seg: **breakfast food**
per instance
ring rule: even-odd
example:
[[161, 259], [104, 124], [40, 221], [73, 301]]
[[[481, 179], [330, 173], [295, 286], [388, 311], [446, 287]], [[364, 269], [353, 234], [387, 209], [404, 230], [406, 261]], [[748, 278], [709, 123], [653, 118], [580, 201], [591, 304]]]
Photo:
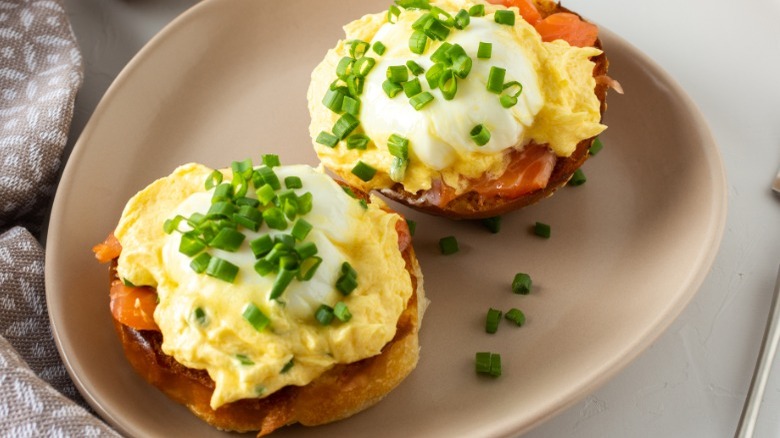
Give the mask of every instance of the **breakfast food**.
[[259, 167], [245, 160], [219, 172], [198, 164], [187, 164], [146, 187], [129, 201], [113, 234], [93, 248], [99, 261], [110, 262], [110, 304], [114, 324], [129, 362], [143, 378], [220, 430], [258, 431], [261, 436], [287, 424], [317, 425], [345, 418], [379, 401], [414, 369], [418, 359], [418, 331], [426, 302], [422, 288], [422, 279], [405, 219], [389, 210], [380, 199], [340, 185], [320, 170], [302, 165], [280, 166], [276, 157], [268, 154]]
[[565, 184], [587, 158], [589, 145], [606, 127], [600, 124], [610, 80], [607, 76], [607, 60], [600, 47], [597, 27], [550, 0], [496, 0], [495, 4], [477, 0], [399, 0], [385, 12], [367, 15], [344, 26], [346, 35], [313, 71], [308, 92], [311, 134], [317, 154], [324, 165], [352, 185], [366, 191], [378, 190], [388, 197], [424, 211], [455, 218], [487, 218], [537, 202]]

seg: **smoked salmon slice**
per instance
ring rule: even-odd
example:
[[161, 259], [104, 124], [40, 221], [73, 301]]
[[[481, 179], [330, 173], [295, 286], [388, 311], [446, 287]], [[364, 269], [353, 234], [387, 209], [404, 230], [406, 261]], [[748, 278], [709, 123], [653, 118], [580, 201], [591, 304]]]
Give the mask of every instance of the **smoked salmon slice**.
[[548, 16], [536, 24], [535, 27], [542, 37], [543, 41], [548, 42], [560, 39], [567, 41], [571, 46], [582, 47], [586, 47], [594, 45], [598, 36], [598, 27], [592, 24], [584, 21], [574, 14], [566, 12], [560, 12]]
[[546, 187], [551, 176], [557, 159], [554, 153], [545, 146], [530, 144], [521, 151], [512, 153], [511, 160], [505, 172], [498, 179], [490, 179], [484, 178], [476, 181], [472, 186], [472, 190], [486, 197], [499, 196], [509, 198], [514, 198]]
[[153, 288], [149, 287], [140, 287], [128, 286], [119, 280], [114, 280], [111, 285], [110, 292], [110, 309], [113, 316], [117, 321], [125, 325], [138, 330], [160, 330], [153, 318], [154, 311], [157, 305], [157, 294]]

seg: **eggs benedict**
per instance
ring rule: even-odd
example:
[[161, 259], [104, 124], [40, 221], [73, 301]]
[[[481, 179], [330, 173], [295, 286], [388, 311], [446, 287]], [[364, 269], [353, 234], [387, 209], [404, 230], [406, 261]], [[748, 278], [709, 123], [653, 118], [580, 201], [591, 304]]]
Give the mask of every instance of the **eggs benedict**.
[[307, 97], [311, 116], [310, 133], [322, 163], [349, 183], [367, 191], [378, 190], [389, 197], [419, 209], [456, 218], [485, 218], [524, 206], [549, 195], [568, 180], [585, 160], [591, 141], [607, 128], [601, 122], [607, 86], [606, 76], [607, 62], [596, 37], [598, 28], [554, 3], [544, 1], [508, 0], [498, 4], [469, 0], [399, 0], [384, 13], [369, 14], [344, 26], [345, 35], [313, 71]]
[[110, 305], [114, 323], [128, 359], [141, 376], [212, 425], [224, 430], [269, 432], [287, 424], [316, 425], [345, 418], [377, 402], [409, 374], [418, 360], [417, 333], [425, 304], [421, 276], [404, 218], [388, 210], [381, 200], [340, 185], [319, 170], [304, 165], [280, 166], [277, 156], [267, 155], [257, 167], [250, 161], [234, 162], [229, 169], [216, 170], [197, 164], [184, 165], [146, 187], [128, 201], [113, 235], [93, 249], [99, 261], [111, 262]]

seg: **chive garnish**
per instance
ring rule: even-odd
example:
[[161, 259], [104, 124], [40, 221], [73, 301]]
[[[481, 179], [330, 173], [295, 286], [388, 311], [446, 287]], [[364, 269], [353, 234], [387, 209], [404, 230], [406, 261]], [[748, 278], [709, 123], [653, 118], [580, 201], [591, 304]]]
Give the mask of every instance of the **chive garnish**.
[[506, 72], [506, 69], [494, 66], [492, 66], [490, 70], [487, 84], [486, 89], [492, 93], [499, 94], [503, 91], [504, 87], [504, 80]]
[[470, 17], [469, 13], [465, 10], [461, 9], [454, 18], [454, 27], [460, 30], [465, 29], [470, 23]]
[[380, 56], [384, 54], [386, 50], [386, 46], [380, 41], [376, 41], [372, 46], [372, 50]]
[[507, 319], [514, 322], [517, 326], [521, 326], [525, 324], [526, 318], [523, 312], [517, 308], [513, 308], [506, 312], [505, 317]]
[[481, 17], [485, 15], [485, 8], [483, 4], [478, 4], [471, 7], [470, 7], [468, 12], [471, 17]]
[[536, 222], [533, 228], [534, 234], [540, 237], [546, 238], [550, 238], [551, 234], [551, 226], [548, 224], [540, 222]]
[[344, 302], [338, 302], [333, 308], [333, 313], [337, 319], [338, 319], [342, 322], [347, 322], [353, 317], [347, 306]]
[[238, 266], [235, 265], [228, 261], [218, 257], [211, 257], [205, 270], [205, 273], [210, 276], [227, 282], [232, 283], [237, 275], [239, 270]]
[[567, 185], [572, 186], [579, 186], [583, 184], [587, 181], [587, 179], [582, 169], [577, 168], [568, 182]]
[[532, 280], [529, 274], [525, 273], [517, 273], [514, 278], [512, 282], [512, 291], [517, 294], [526, 295], [530, 293], [532, 286]]
[[433, 101], [434, 97], [429, 92], [425, 91], [418, 94], [414, 96], [409, 100], [410, 104], [414, 107], [414, 109], [418, 111], [420, 110], [432, 101]]
[[412, 34], [409, 39], [409, 48], [412, 53], [418, 54], [422, 54], [424, 53], [428, 43], [428, 37], [423, 31], [419, 30], [414, 30]]
[[481, 352], [477, 352], [475, 358], [476, 372], [479, 374], [485, 374], [494, 377], [499, 377], [501, 374], [501, 357], [499, 353]]
[[479, 146], [483, 146], [488, 143], [491, 137], [490, 131], [483, 125], [479, 124], [474, 127], [470, 132], [470, 136], [473, 141]]
[[482, 59], [490, 59], [492, 55], [492, 43], [484, 42], [480, 42], [478, 48], [477, 54], [477, 58]]
[[459, 246], [457, 240], [454, 236], [447, 236], [439, 240], [439, 246], [440, 250], [443, 255], [450, 255], [459, 252]]
[[250, 302], [245, 307], [242, 314], [243, 318], [253, 326], [257, 331], [261, 332], [270, 324], [270, 320], [254, 303]]
[[597, 155], [603, 148], [604, 146], [602, 142], [599, 137], [596, 137], [593, 142], [589, 150], [589, 155], [593, 156]]
[[486, 218], [481, 220], [482, 225], [484, 225], [491, 233], [496, 234], [500, 231], [501, 220], [502, 220], [501, 216], [494, 216], [496, 217]]
[[371, 180], [376, 174], [377, 170], [371, 166], [359, 160], [356, 165], [352, 168], [351, 173], [361, 179], [362, 181], [367, 182]]
[[494, 13], [494, 21], [499, 24], [505, 25], [514, 26], [515, 22], [515, 15], [514, 11], [508, 9], [506, 10], [499, 10]]
[[402, 83], [408, 81], [408, 68], [404, 65], [397, 65], [393, 66], [389, 66], [386, 71], [386, 76], [389, 81], [397, 83]]
[[492, 334], [497, 333], [498, 325], [501, 319], [502, 315], [502, 311], [492, 308], [490, 308], [487, 313], [486, 318], [485, 329], [487, 333]]
[[418, 78], [413, 79], [403, 83], [403, 89], [406, 96], [411, 98], [422, 92], [422, 88], [420, 82]]
[[315, 319], [322, 325], [329, 325], [334, 318], [333, 308], [325, 304], [321, 304], [318, 308], [315, 313]]
[[384, 91], [388, 97], [392, 98], [399, 94], [403, 89], [402, 85], [396, 83], [389, 80], [385, 80], [382, 85]]

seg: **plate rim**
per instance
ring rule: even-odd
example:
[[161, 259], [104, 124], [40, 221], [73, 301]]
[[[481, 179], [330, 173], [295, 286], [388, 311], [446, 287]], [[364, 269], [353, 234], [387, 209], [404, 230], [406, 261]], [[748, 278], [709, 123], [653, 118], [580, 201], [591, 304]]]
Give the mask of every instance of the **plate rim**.
[[[700, 247], [696, 269], [690, 270], [683, 293], [676, 296], [677, 303], [645, 330], [645, 336], [636, 339], [632, 344], [624, 346], [624, 351], [596, 375], [558, 400], [552, 408], [536, 416], [530, 421], [520, 424], [507, 418], [499, 424], [493, 424], [491, 430], [500, 436], [509, 436], [527, 432], [554, 417], [603, 385], [632, 362], [665, 332], [680, 315], [700, 289], [717, 257], [723, 238], [727, 221], [728, 201], [727, 179], [721, 152], [706, 119], [696, 103], [672, 75], [654, 60], [622, 37], [600, 25], [600, 30], [606, 38], [631, 51], [632, 55], [638, 58], [637, 62], [649, 68], [654, 76], [660, 77], [677, 97], [690, 116], [696, 121], [696, 130], [702, 141], [700, 148], [707, 151], [708, 167], [713, 173], [712, 183], [717, 195], [708, 206], [716, 213], [707, 233], [710, 237], [708, 244]], [[129, 77], [144, 64], [148, 53], [152, 52], [180, 29], [212, 8], [218, 8], [232, 0], [206, 0], [190, 7], [166, 25], [137, 52], [120, 72], [100, 99], [67, 159], [53, 201], [46, 238], [47, 242], [45, 254], [45, 285], [47, 303], [56, 286], [50, 283], [59, 248], [54, 237], [60, 233], [64, 194], [74, 177], [73, 167], [85, 152], [87, 143], [100, 122], [101, 116]], [[88, 381], [77, 374], [74, 365], [70, 360], [63, 344], [62, 333], [53, 309], [47, 305], [47, 310], [56, 347], [69, 376], [84, 399], [104, 420], [123, 433], [131, 432], [114, 413], [105, 409], [90, 389]]]

